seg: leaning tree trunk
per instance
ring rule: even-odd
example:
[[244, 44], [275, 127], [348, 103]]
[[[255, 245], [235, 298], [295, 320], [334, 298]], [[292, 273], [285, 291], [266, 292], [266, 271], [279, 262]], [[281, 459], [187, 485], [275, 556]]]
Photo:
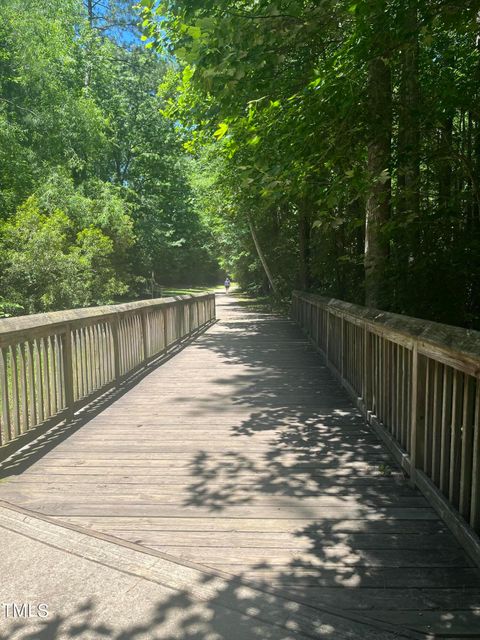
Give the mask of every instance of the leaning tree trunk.
[[[385, 52], [374, 46], [368, 72], [369, 128], [368, 157], [368, 170], [372, 183], [366, 207], [365, 226], [365, 250], [364, 257], [365, 279], [365, 301], [368, 306], [381, 307], [386, 305], [386, 284], [385, 280], [388, 255], [388, 245], [384, 236], [384, 226], [390, 216], [391, 192], [390, 168], [391, 156], [392, 110], [391, 72]], [[374, 31], [382, 37], [381, 24]]]
[[257, 251], [259, 258], [264, 270], [268, 280], [271, 288], [274, 294], [277, 295], [278, 291], [270, 270], [264, 254], [260, 244], [254, 227], [252, 222], [250, 218], [248, 220], [249, 226], [253, 241]]

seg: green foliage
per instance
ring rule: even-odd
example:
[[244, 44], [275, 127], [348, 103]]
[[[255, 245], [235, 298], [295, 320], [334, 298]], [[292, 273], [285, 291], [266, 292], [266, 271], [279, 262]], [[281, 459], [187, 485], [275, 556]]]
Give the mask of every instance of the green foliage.
[[76, 233], [71, 221], [63, 211], [57, 209], [47, 214], [40, 210], [37, 198], [32, 196], [22, 205], [8, 222], [4, 223], [1, 230], [2, 288], [8, 300], [23, 307], [28, 312], [67, 308], [71, 306], [85, 306], [89, 304], [107, 304], [117, 295], [125, 292], [125, 285], [116, 278], [112, 267], [113, 241], [99, 229], [91, 226]]
[[[153, 39], [157, 50], [176, 58], [180, 68], [164, 84], [165, 112], [182, 130], [185, 148], [196, 157], [192, 167], [197, 210], [213, 231], [224, 268], [235, 272], [241, 283], [259, 291], [268, 285], [248, 227], [252, 223], [278, 288], [283, 294], [297, 286], [362, 303], [365, 292], [364, 260], [370, 248], [365, 243], [366, 216], [375, 214], [384, 197], [386, 216], [370, 226], [381, 254], [374, 266], [382, 285], [384, 308], [463, 325], [480, 326], [480, 216], [480, 119], [478, 107], [480, 88], [480, 50], [478, 46], [478, 0], [468, 0], [461, 4], [448, 0], [327, 0], [321, 3], [302, 0], [229, 0], [220, 4], [209, 0], [141, 3], [146, 38]], [[380, 168], [374, 164], [381, 152], [388, 158]], [[385, 73], [374, 75], [375, 65]]]
[[217, 276], [217, 263], [210, 251], [210, 234], [193, 210], [186, 158], [174, 123], [161, 112], [167, 105], [157, 89], [167, 76], [167, 65], [156, 54], [132, 43], [137, 19], [128, 1], [107, 2], [100, 13], [88, 14], [84, 0], [27, 0], [4, 0], [0, 17], [0, 280], [2, 295], [0, 313], [32, 312], [112, 302], [146, 295], [152, 270], [158, 283], [205, 283]]

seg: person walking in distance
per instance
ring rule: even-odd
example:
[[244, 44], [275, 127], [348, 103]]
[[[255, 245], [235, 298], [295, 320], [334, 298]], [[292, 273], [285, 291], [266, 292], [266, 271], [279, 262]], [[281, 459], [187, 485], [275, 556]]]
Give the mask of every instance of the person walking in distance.
[[226, 294], [230, 293], [229, 292], [230, 287], [231, 283], [230, 278], [227, 276], [224, 283]]

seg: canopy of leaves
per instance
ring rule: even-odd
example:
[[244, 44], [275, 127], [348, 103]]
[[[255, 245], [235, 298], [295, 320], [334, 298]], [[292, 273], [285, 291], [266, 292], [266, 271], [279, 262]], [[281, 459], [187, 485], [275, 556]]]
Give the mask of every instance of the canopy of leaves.
[[[209, 0], [151, 1], [141, 1], [145, 38], [154, 41], [156, 49], [178, 60], [179, 70], [168, 75], [162, 87], [168, 116], [183, 127], [184, 145], [194, 155], [193, 172], [199, 212], [212, 228], [224, 258], [244, 284], [260, 287], [267, 285], [247, 225], [252, 220], [279, 288], [286, 296], [295, 285], [362, 303], [366, 284], [363, 263], [368, 251], [364, 229], [373, 194], [383, 192], [389, 214], [374, 230], [386, 262], [381, 274], [384, 308], [449, 322], [479, 326], [480, 162], [480, 74], [478, 0], [324, 0], [318, 3], [305, 0], [230, 0], [220, 3]], [[382, 135], [389, 160], [378, 170], [372, 171], [376, 143]], [[377, 63], [384, 65], [383, 86], [373, 72]]]

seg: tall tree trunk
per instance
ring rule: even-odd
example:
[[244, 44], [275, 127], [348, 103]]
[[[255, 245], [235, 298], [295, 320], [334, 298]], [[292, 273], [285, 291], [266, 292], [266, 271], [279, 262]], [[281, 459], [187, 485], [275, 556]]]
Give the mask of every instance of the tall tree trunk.
[[258, 237], [252, 222], [250, 218], [248, 218], [248, 221], [251, 234], [254, 243], [260, 260], [268, 280], [271, 288], [274, 294], [277, 295], [278, 291], [273, 278], [264, 254], [258, 239]]
[[[378, 307], [385, 306], [386, 300], [385, 292], [386, 288], [385, 275], [388, 257], [388, 245], [384, 238], [383, 227], [389, 218], [391, 201], [391, 181], [389, 175], [391, 156], [392, 116], [391, 70], [386, 55], [377, 50], [373, 52], [373, 57], [369, 63], [368, 84], [370, 123], [368, 150], [368, 170], [372, 183], [366, 207], [365, 226], [365, 251], [364, 256], [365, 278], [365, 301], [367, 306]], [[381, 25], [377, 25], [380, 31], [374, 31], [382, 37]]]
[[421, 251], [418, 227], [420, 208], [420, 136], [419, 115], [420, 101], [419, 72], [418, 17], [417, 0], [404, 0], [401, 18], [402, 31], [401, 36], [403, 40], [400, 57], [400, 79], [398, 103], [398, 132], [397, 147], [398, 151], [397, 170], [397, 205], [396, 216], [400, 223], [398, 228], [403, 230], [400, 236], [393, 239], [396, 251], [395, 270], [396, 275], [393, 293], [395, 304], [402, 309], [411, 291], [410, 263]]
[[399, 102], [398, 135], [398, 163], [399, 213], [406, 215], [419, 215], [420, 149], [419, 107], [420, 97], [418, 70], [418, 21], [417, 0], [405, 0], [404, 13], [404, 43], [401, 54], [401, 76]]

